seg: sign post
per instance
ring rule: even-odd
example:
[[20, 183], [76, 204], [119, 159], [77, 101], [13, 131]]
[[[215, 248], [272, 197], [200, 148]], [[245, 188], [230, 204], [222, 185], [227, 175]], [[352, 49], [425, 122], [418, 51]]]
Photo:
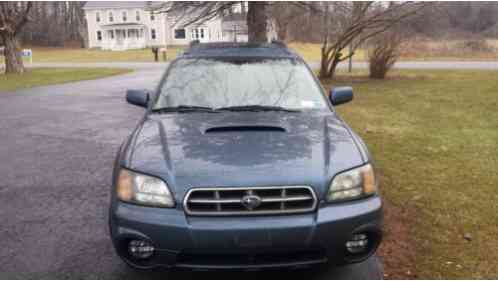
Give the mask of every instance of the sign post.
[[159, 51], [162, 55], [163, 61], [167, 61], [167, 47], [163, 47], [159, 49]]
[[24, 57], [28, 57], [30, 65], [31, 64], [33, 63], [33, 54], [31, 49], [23, 49], [21, 53], [21, 56]]

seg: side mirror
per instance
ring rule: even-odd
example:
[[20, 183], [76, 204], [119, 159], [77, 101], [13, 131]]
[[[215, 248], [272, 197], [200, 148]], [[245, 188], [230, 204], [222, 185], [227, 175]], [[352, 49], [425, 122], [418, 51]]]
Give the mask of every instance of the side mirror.
[[149, 94], [147, 90], [127, 90], [126, 95], [126, 99], [128, 103], [138, 106], [142, 107], [147, 108], [149, 100]]
[[334, 106], [342, 104], [349, 102], [353, 99], [353, 91], [352, 87], [337, 87], [332, 89], [331, 90], [330, 95], [329, 97], [331, 102]]

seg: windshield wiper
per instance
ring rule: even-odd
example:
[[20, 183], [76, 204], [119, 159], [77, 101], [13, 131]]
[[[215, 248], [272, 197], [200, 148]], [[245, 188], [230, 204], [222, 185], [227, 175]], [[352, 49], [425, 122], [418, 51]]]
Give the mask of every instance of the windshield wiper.
[[295, 112], [300, 112], [299, 110], [286, 108], [277, 106], [273, 106], [253, 105], [248, 105], [246, 106], [234, 106], [217, 108], [216, 110], [219, 111], [276, 111]]
[[152, 110], [152, 112], [158, 113], [179, 112], [183, 113], [184, 112], [204, 112], [215, 113], [219, 113], [219, 112], [209, 107], [198, 106], [178, 105], [180, 106], [171, 107], [167, 107], [155, 109]]

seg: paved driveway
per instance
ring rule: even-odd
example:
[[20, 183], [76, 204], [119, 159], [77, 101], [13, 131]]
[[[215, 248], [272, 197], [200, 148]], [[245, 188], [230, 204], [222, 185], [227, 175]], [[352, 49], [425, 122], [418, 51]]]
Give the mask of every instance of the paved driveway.
[[[114, 253], [108, 236], [107, 213], [112, 162], [119, 145], [136, 124], [142, 113], [140, 108], [127, 105], [124, 100], [125, 88], [152, 88], [160, 76], [163, 66], [149, 67], [145, 65], [135, 72], [117, 77], [52, 86], [41, 87], [10, 93], [0, 93], [0, 279], [11, 278], [101, 278], [112, 279], [135, 278], [167, 278], [167, 272], [138, 273], [127, 268]], [[362, 279], [368, 277], [378, 277], [381, 272], [376, 258], [363, 263], [318, 274], [308, 270], [290, 271], [202, 273], [185, 271], [172, 272], [174, 278], [249, 278], [253, 279], [286, 278], [321, 278]]]

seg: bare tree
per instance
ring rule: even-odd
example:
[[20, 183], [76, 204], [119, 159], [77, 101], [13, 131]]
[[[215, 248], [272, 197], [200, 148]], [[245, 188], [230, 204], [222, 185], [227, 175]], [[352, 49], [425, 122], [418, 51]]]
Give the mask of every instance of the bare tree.
[[[184, 1], [182, 2], [165, 2], [159, 5], [151, 5], [151, 9], [157, 13], [168, 13], [184, 26], [199, 24], [210, 20], [218, 16], [230, 13], [232, 9], [235, 5], [243, 5], [244, 1], [208, 2]], [[247, 18], [248, 32], [248, 40], [251, 42], [265, 42], [268, 40], [267, 36], [268, 24], [268, 14], [267, 10], [268, 4], [267, 2], [255, 2], [249, 1], [248, 4]]]
[[323, 78], [333, 78], [338, 64], [354, 55], [356, 50], [368, 39], [389, 29], [396, 24], [415, 14], [428, 4], [417, 2], [403, 2], [397, 3], [391, 2], [388, 4], [381, 2], [324, 2], [321, 7], [323, 19], [323, 41], [321, 51], [321, 61], [320, 76]]
[[86, 22], [83, 7], [86, 2], [76, 1], [42, 1], [34, 2], [29, 15], [30, 20], [21, 31], [19, 35], [19, 40], [26, 44], [41, 46], [52, 46], [63, 47], [70, 43], [74, 45], [75, 43], [82, 47], [86, 47], [86, 42], [88, 34], [86, 28]]
[[28, 15], [32, 6], [32, 2], [0, 2], [0, 36], [5, 46], [4, 52], [5, 62], [5, 73], [24, 73], [24, 67], [20, 53], [20, 49], [18, 37], [19, 32], [28, 21]]
[[78, 38], [80, 42], [81, 47], [84, 48], [88, 47], [88, 35], [86, 19], [84, 12], [83, 7], [86, 2], [70, 2], [72, 5], [74, 10], [73, 11], [74, 18], [73, 23], [74, 33], [79, 35]]
[[[274, 21], [276, 28], [277, 32], [277, 36], [279, 40], [283, 41], [287, 40], [289, 34], [291, 33], [292, 25], [298, 18], [302, 21], [300, 17], [304, 14], [305, 10], [304, 7], [294, 2], [274, 2], [269, 4], [270, 18]], [[308, 5], [307, 3], [302, 5]]]
[[267, 34], [268, 28], [268, 19], [267, 8], [268, 4], [265, 2], [251, 2], [250, 0], [248, 7], [247, 21], [248, 31], [248, 42], [267, 42], [268, 40]]
[[369, 43], [368, 53], [369, 59], [369, 74], [370, 78], [377, 79], [384, 79], [387, 73], [395, 63], [398, 59], [400, 55], [400, 48], [403, 41], [403, 36], [399, 29], [394, 29], [380, 34], [372, 38]]
[[320, 43], [322, 42], [321, 30], [322, 24], [321, 10], [318, 7], [322, 6], [321, 2], [273, 2], [270, 6], [270, 15], [276, 27], [279, 40], [288, 41], [292, 41]]

